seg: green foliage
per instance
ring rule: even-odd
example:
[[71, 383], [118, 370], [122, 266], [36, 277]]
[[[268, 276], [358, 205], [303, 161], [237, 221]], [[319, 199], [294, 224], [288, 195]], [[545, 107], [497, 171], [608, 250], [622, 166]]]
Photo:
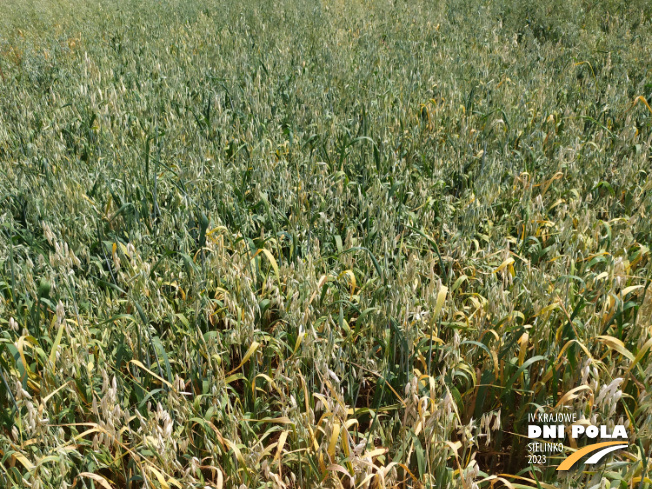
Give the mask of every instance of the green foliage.
[[[460, 487], [648, 487], [652, 407], [651, 325], [652, 159], [652, 12], [649, 2], [519, 1], [372, 1], [164, 0], [83, 2], [34, 0], [4, 4], [0, 32], [0, 487]], [[558, 476], [555, 458], [545, 466], [528, 466], [525, 435], [528, 413], [564, 406], [595, 423], [626, 422], [632, 446], [603, 465]]]

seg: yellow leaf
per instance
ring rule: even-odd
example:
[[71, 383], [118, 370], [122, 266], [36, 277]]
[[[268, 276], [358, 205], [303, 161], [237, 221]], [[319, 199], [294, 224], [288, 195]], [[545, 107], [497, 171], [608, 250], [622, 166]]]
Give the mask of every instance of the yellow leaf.
[[539, 485], [544, 489], [556, 489], [556, 487], [550, 484], [545, 483], [540, 481], [537, 481], [523, 477], [514, 475], [506, 474], [498, 474], [501, 476], [513, 478], [526, 481], [531, 483], [535, 485]]
[[35, 376], [29, 367], [23, 352], [25, 341], [28, 341], [25, 336], [22, 336], [16, 341], [15, 346], [19, 353], [24, 369], [26, 373], [31, 379]]
[[497, 477], [497, 481], [498, 480], [502, 482], [510, 489], [515, 489], [514, 485], [506, 479], [502, 477]]
[[588, 391], [592, 392], [592, 389], [587, 385], [583, 385], [570, 390], [566, 393], [558, 402], [555, 408], [562, 406], [566, 403], [575, 399], [578, 397], [578, 393], [584, 391]]
[[[638, 476], [631, 479], [632, 484], [634, 484], [634, 485], [639, 483], [644, 479], [640, 476]], [[648, 484], [652, 484], [652, 479], [645, 477], [645, 483]]]
[[608, 272], [602, 272], [595, 277], [594, 282], [598, 282], [598, 281], [603, 279], [608, 278], [609, 275]]
[[293, 356], [297, 352], [305, 336], [305, 331], [301, 331], [298, 335], [297, 338], [293, 352]]
[[83, 192], [80, 192], [81, 197], [88, 201], [93, 207], [95, 210], [96, 208], [94, 201], [90, 198]]
[[257, 349], [260, 344], [258, 342], [254, 341], [253, 341], [243, 358], [239, 365], [234, 369], [230, 371], [227, 375], [229, 375], [237, 370], [244, 365]]
[[341, 443], [344, 454], [346, 458], [345, 463], [348, 469], [350, 475], [355, 473], [350, 457], [351, 457], [351, 449], [349, 441], [350, 437], [349, 433], [345, 425], [342, 432], [342, 443]]
[[217, 475], [218, 473], [217, 480], [217, 489], [223, 489], [224, 478], [223, 475], [222, 471], [219, 469], [217, 469]]
[[641, 95], [634, 100], [634, 105], [636, 105], [639, 101], [643, 103], [648, 109], [650, 112], [651, 113], [652, 113], [652, 109], [645, 98]]
[[171, 485], [173, 485], [179, 488], [179, 489], [183, 489], [183, 487], [179, 481], [172, 477], [170, 477], [167, 482]]
[[346, 429], [350, 429], [353, 425], [359, 425], [359, 421], [356, 419], [348, 419], [344, 424], [344, 425]]
[[45, 405], [49, 399], [55, 395], [58, 392], [67, 386], [70, 381], [65, 383], [59, 387], [54, 391], [49, 394], [44, 398], [43, 399], [43, 404]]
[[225, 384], [229, 385], [232, 381], [233, 382], [237, 380], [244, 379], [246, 378], [241, 374], [234, 374], [225, 378]]
[[541, 194], [543, 197], [547, 191], [552, 183], [556, 180], [560, 179], [564, 176], [562, 172], [557, 172], [551, 179], [545, 182], [544, 188]]
[[246, 462], [240, 450], [235, 443], [225, 438], [223, 438], [223, 442], [230, 448], [234, 451], [237, 460], [244, 466], [246, 465]]
[[515, 262], [514, 258], [510, 257], [509, 257], [501, 263], [501, 265], [493, 271], [493, 273], [497, 273], [501, 271], [507, 267], [507, 266], [511, 265]]
[[557, 358], [558, 363], [561, 359], [564, 353], [572, 344], [576, 344], [582, 349], [589, 359], [593, 361], [593, 357], [592, 356], [588, 350], [585, 345], [584, 345], [580, 342], [576, 340], [569, 340], [562, 348]]
[[132, 363], [144, 370], [157, 379], [172, 389], [174, 387], [170, 383], [143, 365], [140, 361], [136, 360], [131, 360], [130, 363]]
[[405, 464], [400, 463], [399, 466], [404, 469], [407, 473], [414, 481], [418, 483], [419, 481], [409, 469]]
[[640, 246], [640, 250], [637, 257], [630, 263], [630, 267], [633, 268], [648, 252], [649, 254], [649, 249], [647, 246], [641, 245]]
[[62, 321], [58, 331], [57, 335], [53, 344], [49, 358], [49, 360], [52, 365], [52, 374], [56, 373], [55, 372], [56, 353], [62, 338], [63, 333], [65, 326], [65, 322]]
[[17, 451], [13, 453], [13, 456], [29, 471], [33, 470], [34, 469], [34, 465], [22, 454], [21, 453]]
[[353, 271], [351, 270], [346, 270], [342, 272], [338, 275], [338, 280], [342, 278], [343, 276], [347, 276], [351, 289], [351, 294], [353, 294], [357, 285], [356, 279]]
[[378, 448], [371, 451], [366, 454], [367, 457], [373, 458], [386, 454], [389, 450], [388, 448]]
[[340, 432], [340, 423], [334, 423], [327, 451], [332, 460], [334, 458], [336, 445]]
[[148, 466], [148, 468], [155, 476], [163, 489], [170, 489], [169, 484], [166, 482], [164, 477], [161, 472], [156, 469], [156, 468], [152, 466]]
[[634, 355], [630, 351], [626, 349], [624, 343], [620, 340], [614, 337], [607, 335], [601, 335], [597, 337], [598, 341], [605, 343], [606, 345], [620, 353], [632, 362], [635, 360]]
[[527, 333], [523, 333], [518, 341], [519, 345], [520, 345], [519, 358], [519, 367], [523, 364], [527, 350], [527, 347], [529, 339], [529, 334]]
[[323, 286], [327, 281], [328, 278], [327, 275], [322, 275], [322, 276], [318, 282], [318, 284], [317, 288], [313, 293], [310, 298], [308, 302], [308, 305], [310, 305], [316, 296], [317, 296], [318, 292]]
[[552, 303], [554, 304], [549, 304], [549, 305], [542, 308], [536, 316], [538, 316], [543, 315], [556, 309], [559, 309], [559, 304], [557, 303]]
[[97, 482], [103, 487], [106, 489], [113, 489], [109, 482], [104, 477], [100, 475], [87, 472], [83, 472], [79, 474], [80, 477], [84, 477], [89, 478]]
[[331, 413], [327, 399], [324, 395], [317, 393], [313, 393], [313, 397], [317, 398], [322, 404], [327, 413]]
[[230, 232], [227, 230], [229, 229], [224, 226], [217, 226], [206, 233], [207, 236], [211, 236], [218, 231], [223, 231], [227, 233]]
[[280, 278], [279, 269], [276, 261], [274, 257], [270, 251], [264, 248], [259, 250], [259, 252], [261, 252], [266, 256], [272, 267], [275, 273], [276, 278], [279, 285], [280, 287]]
[[447, 286], [441, 286], [441, 287], [438, 293], [435, 307], [433, 315], [433, 319], [436, 319], [439, 315], [445, 302], [448, 290]]
[[281, 433], [281, 434], [278, 441], [276, 454], [274, 458], [274, 460], [280, 460], [285, 443], [286, 440], [290, 430], [286, 430]]
[[626, 288], [622, 290], [621, 295], [622, 298], [625, 298], [629, 293], [633, 291], [644, 287], [644, 285], [633, 285], [635, 286], [626, 287]]

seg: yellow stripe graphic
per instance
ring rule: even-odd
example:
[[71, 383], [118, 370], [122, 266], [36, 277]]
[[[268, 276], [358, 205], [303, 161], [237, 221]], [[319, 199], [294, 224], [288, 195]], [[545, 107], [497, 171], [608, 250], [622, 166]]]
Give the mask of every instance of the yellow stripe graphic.
[[568, 457], [557, 467], [557, 471], [570, 469], [576, 462], [586, 455], [599, 450], [606, 447], [621, 444], [623, 444], [623, 441], [614, 441], [612, 442], [605, 442], [589, 445], [577, 451]]

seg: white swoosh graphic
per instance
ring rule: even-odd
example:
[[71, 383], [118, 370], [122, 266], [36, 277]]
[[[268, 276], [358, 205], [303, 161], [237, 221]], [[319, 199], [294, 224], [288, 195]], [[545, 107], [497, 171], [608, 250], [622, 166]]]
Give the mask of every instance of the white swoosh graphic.
[[598, 463], [601, 459], [609, 453], [623, 448], [627, 448], [628, 445], [625, 444], [621, 445], [616, 445], [605, 448], [593, 454], [590, 458], [586, 460], [585, 464], [594, 464]]

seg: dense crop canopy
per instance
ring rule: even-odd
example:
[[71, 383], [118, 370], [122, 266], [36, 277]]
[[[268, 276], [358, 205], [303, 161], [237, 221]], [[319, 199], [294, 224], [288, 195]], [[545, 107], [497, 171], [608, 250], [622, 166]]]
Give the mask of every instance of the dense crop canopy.
[[[652, 301], [652, 151], [652, 4], [646, 1], [314, 0], [107, 0], [87, 2], [64, 0], [0, 1], [0, 433], [0, 488], [341, 487], [643, 487], [650, 482]], [[560, 474], [554, 470], [563, 454], [538, 467], [527, 464], [527, 415], [538, 410], [552, 414], [564, 406], [591, 425], [626, 426], [630, 447], [607, 457], [609, 466]], [[566, 456], [578, 447], [567, 438]]]

